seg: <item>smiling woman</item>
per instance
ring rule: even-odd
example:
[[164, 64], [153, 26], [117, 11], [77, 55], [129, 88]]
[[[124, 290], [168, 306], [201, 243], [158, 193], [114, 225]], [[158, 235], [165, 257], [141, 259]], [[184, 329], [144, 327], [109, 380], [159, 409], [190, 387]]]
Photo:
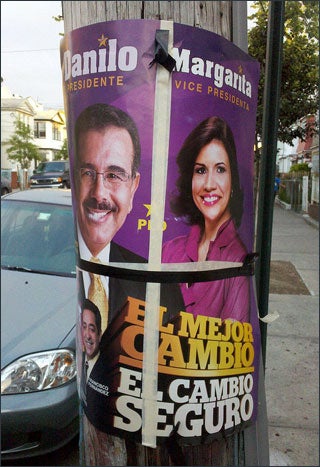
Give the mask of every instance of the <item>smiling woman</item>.
[[[189, 234], [172, 239], [163, 245], [162, 262], [169, 263], [202, 262], [207, 260], [222, 261], [243, 261], [247, 253], [246, 249], [236, 230], [241, 222], [243, 208], [235, 144], [232, 131], [224, 120], [218, 117], [210, 117], [200, 123], [188, 136], [182, 146], [177, 157], [177, 163], [179, 170], [179, 177], [176, 183], [178, 194], [171, 200], [171, 209], [174, 214], [183, 218], [191, 227]], [[212, 282], [181, 283], [180, 287], [183, 295], [186, 310], [196, 315], [200, 314], [225, 319], [230, 318], [241, 321], [249, 321], [249, 279], [245, 277], [236, 277]]]

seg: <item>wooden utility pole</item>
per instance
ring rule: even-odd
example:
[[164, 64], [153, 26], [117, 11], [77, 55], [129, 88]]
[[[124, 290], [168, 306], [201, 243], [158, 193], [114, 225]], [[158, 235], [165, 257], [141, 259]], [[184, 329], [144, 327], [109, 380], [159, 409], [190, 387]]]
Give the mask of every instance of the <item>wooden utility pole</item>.
[[[62, 5], [65, 33], [81, 27], [100, 22], [127, 19], [166, 20], [208, 30], [220, 35], [233, 42], [241, 48], [246, 49], [246, 45], [242, 38], [247, 35], [246, 24], [241, 25], [241, 17], [246, 19], [246, 2], [218, 1], [61, 1]], [[128, 465], [233, 465], [250, 465], [245, 458], [245, 435], [241, 432], [228, 437], [217, 440], [205, 445], [195, 446], [189, 446], [183, 450], [183, 463], [175, 462], [166, 455], [161, 448], [153, 449], [142, 446], [139, 447], [138, 452], [134, 454], [129, 451], [131, 446], [127, 445]], [[239, 30], [243, 27], [244, 34], [240, 38]], [[130, 464], [130, 459], [134, 459], [135, 464]], [[256, 465], [263, 465], [256, 461]]]
[[145, 19], [170, 20], [175, 22], [205, 29], [216, 33], [230, 40], [232, 39], [232, 2], [228, 1], [122, 1], [62, 1], [65, 32], [69, 32], [74, 29], [96, 23], [104, 21], [131, 19]]

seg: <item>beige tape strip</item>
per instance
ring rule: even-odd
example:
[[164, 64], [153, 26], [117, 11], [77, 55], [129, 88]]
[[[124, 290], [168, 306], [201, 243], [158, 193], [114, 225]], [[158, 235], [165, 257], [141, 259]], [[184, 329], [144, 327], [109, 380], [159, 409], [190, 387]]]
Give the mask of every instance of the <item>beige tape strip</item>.
[[[153, 143], [152, 172], [151, 205], [150, 238], [149, 245], [149, 265], [152, 270], [161, 270], [162, 228], [164, 217], [165, 198], [166, 192], [167, 164], [170, 128], [171, 92], [171, 74], [163, 67], [157, 64], [157, 69], [155, 95], [155, 105]], [[158, 352], [158, 337], [159, 323], [158, 312], [160, 301], [160, 283], [148, 283], [146, 293], [146, 303], [144, 329], [144, 354], [142, 380], [142, 444], [151, 447], [156, 447], [157, 413]], [[173, 21], [161, 21], [160, 29], [169, 30], [169, 43], [168, 50], [170, 54], [173, 44]]]
[[259, 318], [262, 322], [267, 323], [272, 323], [274, 321], [279, 318], [280, 314], [279, 315], [278, 311], [275, 311], [268, 313], [266, 316], [262, 317], [259, 316]]
[[[183, 263], [183, 271], [188, 272], [194, 272], [225, 269], [234, 267], [234, 268], [243, 266], [243, 262], [235, 262], [215, 261], [211, 261], [207, 261], [190, 263]], [[133, 270], [148, 271], [153, 272], [153, 270], [148, 263], [133, 263], [111, 262], [113, 263], [108, 263], [108, 265], [119, 268]], [[181, 271], [182, 263], [164, 263], [157, 267], [157, 271], [168, 272], [176, 272]]]

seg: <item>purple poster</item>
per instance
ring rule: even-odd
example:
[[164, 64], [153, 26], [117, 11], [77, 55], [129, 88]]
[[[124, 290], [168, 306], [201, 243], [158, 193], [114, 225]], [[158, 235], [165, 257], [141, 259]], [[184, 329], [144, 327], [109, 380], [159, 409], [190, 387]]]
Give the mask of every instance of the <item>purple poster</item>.
[[146, 446], [157, 447], [174, 435], [181, 444], [203, 443], [237, 430], [255, 420], [257, 409], [260, 337], [251, 258], [254, 234], [253, 185], [253, 152], [259, 72], [258, 63], [225, 38], [205, 30], [165, 21], [125, 20], [100, 23], [77, 29], [66, 35], [61, 48], [62, 77], [67, 117], [69, 153], [72, 175], [72, 191], [77, 236], [78, 260], [77, 276], [79, 301], [77, 313], [78, 345], [78, 388], [85, 416], [92, 429], [118, 437], [132, 439]]

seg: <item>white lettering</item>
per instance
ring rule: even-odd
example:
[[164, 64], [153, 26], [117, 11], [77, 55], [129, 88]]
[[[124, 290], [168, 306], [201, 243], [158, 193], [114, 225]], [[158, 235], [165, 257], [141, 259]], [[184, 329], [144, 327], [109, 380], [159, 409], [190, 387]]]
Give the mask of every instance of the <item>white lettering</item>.
[[95, 73], [97, 72], [97, 66], [96, 62], [97, 56], [96, 51], [92, 50], [90, 51], [84, 52], [83, 57], [83, 75]]

